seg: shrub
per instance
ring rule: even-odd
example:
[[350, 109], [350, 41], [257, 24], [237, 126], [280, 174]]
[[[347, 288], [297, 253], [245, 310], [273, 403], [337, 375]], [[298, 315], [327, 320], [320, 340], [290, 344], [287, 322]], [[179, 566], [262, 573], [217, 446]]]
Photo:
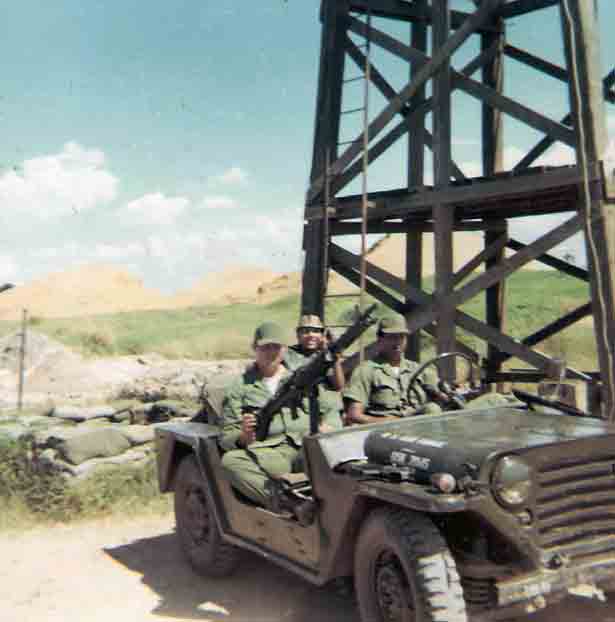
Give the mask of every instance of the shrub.
[[131, 336], [120, 340], [117, 343], [117, 351], [131, 355], [137, 355], [144, 354], [146, 350], [145, 344], [139, 338], [135, 336]]
[[0, 507], [2, 511], [0, 518], [0, 528], [4, 525], [23, 526], [43, 521], [67, 521], [115, 513], [123, 515], [143, 513], [144, 511], [165, 512], [170, 508], [168, 497], [160, 495], [158, 490], [155, 461], [151, 459], [140, 465], [118, 465], [100, 469], [82, 481], [72, 481], [59, 472], [51, 470], [46, 464], [37, 459], [31, 440], [0, 442]]
[[96, 330], [89, 332], [84, 332], [78, 337], [82, 348], [86, 354], [101, 355], [109, 355], [114, 354], [115, 350], [114, 338], [112, 334], [105, 331]]
[[26, 438], [18, 441], [5, 441], [0, 444], [0, 497], [7, 501], [16, 498], [22, 501], [30, 512], [52, 519], [64, 519], [76, 511], [76, 500], [70, 492], [67, 482], [61, 473], [55, 472], [37, 459], [36, 454], [32, 451], [31, 440]]
[[42, 324], [43, 320], [41, 317], [33, 315], [28, 318], [28, 325], [31, 326], [38, 326]]
[[80, 504], [80, 514], [84, 516], [100, 515], [120, 510], [124, 513], [134, 512], [136, 508], [142, 508], [153, 500], [160, 497], [157, 484], [156, 465], [154, 460], [148, 460], [144, 465], [119, 467], [114, 465], [100, 470], [75, 486], [73, 492]]

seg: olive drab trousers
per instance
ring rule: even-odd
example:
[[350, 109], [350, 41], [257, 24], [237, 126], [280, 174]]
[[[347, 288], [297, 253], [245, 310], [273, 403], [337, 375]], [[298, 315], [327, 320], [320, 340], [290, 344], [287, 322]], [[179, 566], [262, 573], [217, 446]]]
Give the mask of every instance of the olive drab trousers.
[[[275, 476], [294, 471], [299, 463], [301, 456], [301, 450], [292, 445], [287, 439], [277, 445], [271, 446], [258, 446], [248, 451], [242, 449], [232, 450], [225, 453], [222, 458], [222, 466], [235, 489], [259, 505], [268, 507], [270, 498], [267, 483], [269, 479], [267, 473]], [[256, 459], [251, 457], [250, 452]]]

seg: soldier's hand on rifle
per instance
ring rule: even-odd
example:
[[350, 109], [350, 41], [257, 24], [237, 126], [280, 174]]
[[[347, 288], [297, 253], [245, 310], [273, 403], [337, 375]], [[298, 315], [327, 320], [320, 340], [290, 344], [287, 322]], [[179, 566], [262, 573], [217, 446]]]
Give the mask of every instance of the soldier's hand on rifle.
[[240, 436], [239, 439], [241, 445], [245, 447], [253, 443], [256, 439], [256, 425], [257, 421], [255, 416], [252, 414], [244, 414], [242, 419]]

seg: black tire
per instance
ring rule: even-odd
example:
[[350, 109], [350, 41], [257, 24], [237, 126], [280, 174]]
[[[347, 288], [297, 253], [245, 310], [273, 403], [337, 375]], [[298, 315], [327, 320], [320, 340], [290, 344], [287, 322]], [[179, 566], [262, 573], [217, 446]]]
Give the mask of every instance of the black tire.
[[185, 457], [180, 463], [175, 480], [174, 503], [177, 531], [182, 549], [196, 573], [210, 576], [221, 577], [231, 574], [238, 564], [240, 551], [235, 547], [223, 542], [207, 494], [206, 486], [194, 456], [190, 455]]
[[385, 508], [374, 511], [367, 519], [360, 532], [355, 553], [354, 578], [361, 622], [467, 622], [466, 608], [461, 585], [455, 562], [444, 539], [432, 521], [424, 515], [409, 511]]

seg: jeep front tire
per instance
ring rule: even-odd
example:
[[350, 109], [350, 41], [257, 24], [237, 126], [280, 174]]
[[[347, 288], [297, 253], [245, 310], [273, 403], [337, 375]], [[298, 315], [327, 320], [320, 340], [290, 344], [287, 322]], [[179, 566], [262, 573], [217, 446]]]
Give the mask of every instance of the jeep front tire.
[[239, 560], [239, 550], [234, 546], [223, 543], [209, 499], [203, 478], [193, 455], [188, 455], [181, 461], [176, 475], [174, 491], [174, 502], [177, 531], [182, 549], [194, 570], [200, 574], [220, 577], [230, 575], [235, 569]]
[[361, 622], [467, 622], [465, 603], [456, 564], [443, 537], [430, 519], [419, 513], [389, 508], [381, 508], [369, 515], [361, 529], [356, 546], [354, 570], [355, 588]]

